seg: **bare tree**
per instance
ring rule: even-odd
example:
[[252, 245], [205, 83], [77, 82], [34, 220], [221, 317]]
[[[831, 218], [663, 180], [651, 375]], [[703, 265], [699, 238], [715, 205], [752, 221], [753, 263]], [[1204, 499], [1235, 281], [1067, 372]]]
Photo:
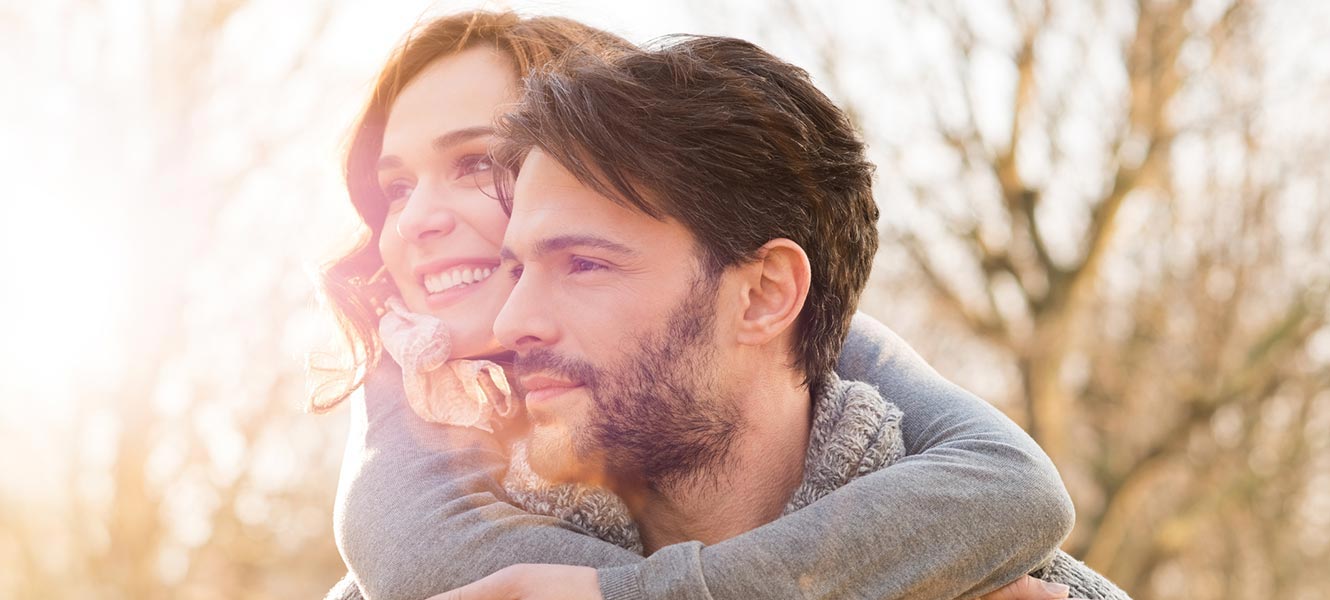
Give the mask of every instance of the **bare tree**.
[[[1327, 501], [1313, 485], [1325, 464], [1327, 356], [1325, 351], [1330, 284], [1330, 203], [1326, 199], [1330, 125], [1286, 112], [1314, 108], [1330, 92], [1330, 73], [1315, 71], [1300, 51], [1272, 52], [1275, 39], [1315, 32], [1325, 19], [1300, 22], [1294, 3], [1155, 1], [1094, 3], [1014, 0], [1000, 9], [991, 3], [917, 2], [877, 10], [885, 33], [869, 41], [829, 27], [870, 17], [787, 2], [773, 31], [791, 30], [822, 59], [814, 73], [857, 117], [879, 156], [881, 202], [888, 215], [883, 263], [901, 264], [871, 297], [889, 299], [882, 307], [865, 306], [896, 326], [960, 380], [1015, 373], [996, 401], [1026, 425], [1063, 471], [1079, 507], [1079, 522], [1068, 548], [1139, 596], [1235, 597], [1311, 594], [1325, 585], [1325, 549], [1306, 548], [1306, 508]], [[905, 50], [923, 64], [904, 75], [881, 68], [881, 83], [865, 95], [861, 67]], [[884, 96], [925, 107], [913, 124], [874, 112]], [[924, 38], [941, 31], [946, 42], [930, 54]], [[925, 316], [925, 322], [892, 319], [895, 310]], [[892, 39], [888, 32], [919, 32], [916, 39]], [[883, 133], [883, 121], [909, 135]]]

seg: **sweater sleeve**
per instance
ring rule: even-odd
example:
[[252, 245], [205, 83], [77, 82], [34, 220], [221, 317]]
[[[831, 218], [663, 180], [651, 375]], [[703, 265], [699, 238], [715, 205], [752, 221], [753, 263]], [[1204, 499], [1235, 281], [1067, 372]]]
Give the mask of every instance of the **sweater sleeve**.
[[588, 535], [574, 525], [558, 519], [530, 514], [508, 503], [501, 484], [508, 460], [493, 436], [478, 430], [433, 424], [418, 417], [405, 401], [399, 366], [386, 359], [367, 381], [363, 401], [355, 401], [334, 513], [334, 534], [340, 551], [364, 597], [370, 600], [418, 600], [470, 583], [509, 565], [525, 563], [555, 563], [600, 567], [639, 563], [643, 557]]
[[559, 520], [531, 515], [505, 502], [500, 483], [507, 460], [485, 434], [426, 424], [404, 405], [395, 369], [381, 369], [367, 386], [366, 417], [353, 426], [339, 494], [336, 529], [342, 554], [368, 598], [421, 598], [472, 581], [510, 564], [547, 562], [598, 567], [604, 600], [647, 598], [777, 598], [809, 596], [948, 599], [985, 593], [1036, 567], [1071, 530], [1071, 504], [1053, 466], [1028, 436], [995, 409], [938, 376], [904, 342], [879, 323], [861, 315], [856, 317], [838, 369], [844, 378], [870, 382], [903, 410], [907, 457], [882, 470], [860, 478], [810, 506], [750, 532], [711, 546], [693, 542], [666, 547], [645, 559], [594, 538]]

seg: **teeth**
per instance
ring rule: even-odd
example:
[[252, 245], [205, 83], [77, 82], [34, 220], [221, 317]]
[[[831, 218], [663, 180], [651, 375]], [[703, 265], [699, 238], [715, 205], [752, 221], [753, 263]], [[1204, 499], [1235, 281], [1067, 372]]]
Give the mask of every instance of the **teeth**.
[[436, 293], [442, 289], [443, 285], [440, 276], [437, 274], [425, 275], [424, 282], [426, 288], [429, 293]]
[[423, 284], [429, 294], [440, 293], [456, 287], [480, 282], [491, 276], [494, 272], [494, 268], [459, 268], [448, 272], [425, 275], [423, 279]]

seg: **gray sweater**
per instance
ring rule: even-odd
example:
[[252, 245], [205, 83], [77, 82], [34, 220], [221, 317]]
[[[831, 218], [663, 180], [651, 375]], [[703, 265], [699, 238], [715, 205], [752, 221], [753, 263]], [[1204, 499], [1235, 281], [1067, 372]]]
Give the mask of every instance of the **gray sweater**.
[[[787, 515], [803, 509], [855, 479], [889, 466], [901, 458], [904, 452], [900, 426], [902, 415], [898, 408], [881, 397], [874, 388], [863, 383], [843, 382], [833, 375], [828, 377], [816, 398], [800, 486], [791, 494], [783, 513]], [[587, 486], [550, 484], [531, 471], [516, 452], [505, 485], [512, 498], [531, 511], [569, 519], [599, 537], [636, 551], [641, 550], [637, 528], [623, 502], [609, 490]], [[1131, 600], [1125, 593], [1101, 575], [1059, 550], [1050, 559], [1049, 564], [1033, 573], [1040, 579], [1069, 586], [1071, 597], [1092, 600]], [[815, 540], [806, 540], [802, 551], [819, 553], [824, 563], [815, 570], [782, 574], [799, 581], [805, 597], [843, 597], [850, 593], [843, 588], [824, 585], [828, 581], [839, 582], [841, 572], [856, 569], [867, 551], [839, 554], [834, 546], [824, 552]], [[599, 572], [602, 595], [628, 600], [660, 596], [665, 592], [641, 588], [630, 566]], [[766, 598], [764, 589], [753, 589], [749, 597]]]
[[[341, 552], [367, 599], [420, 599], [470, 582], [511, 564], [544, 562], [591, 566], [600, 569], [606, 600], [615, 600], [624, 588], [646, 591], [647, 598], [803, 598], [808, 591], [796, 579], [772, 574], [818, 572], [820, 588], [836, 597], [952, 599], [983, 594], [1031, 570], [1050, 554], [1070, 530], [1073, 518], [1070, 502], [1054, 467], [1028, 436], [995, 409], [938, 376], [902, 340], [880, 324], [862, 315], [856, 318], [837, 370], [842, 377], [870, 382], [902, 409], [905, 457], [886, 468], [853, 481], [810, 506], [740, 536], [707, 547], [693, 541], [666, 547], [646, 558], [590, 536], [563, 520], [530, 514], [506, 502], [501, 480], [508, 462], [497, 442], [482, 432], [430, 424], [416, 417], [402, 397], [399, 371], [389, 363], [371, 376], [364, 404], [356, 403], [335, 515], [335, 531]], [[854, 557], [853, 569], [828, 557]]]

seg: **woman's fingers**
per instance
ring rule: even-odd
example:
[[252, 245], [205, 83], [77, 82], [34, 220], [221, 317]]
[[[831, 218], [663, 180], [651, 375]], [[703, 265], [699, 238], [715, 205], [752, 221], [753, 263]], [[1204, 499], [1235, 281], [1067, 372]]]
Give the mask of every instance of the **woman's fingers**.
[[1001, 588], [982, 596], [980, 600], [1063, 600], [1069, 597], [1069, 587], [1063, 584], [1046, 582], [1027, 575], [1025, 575]]

